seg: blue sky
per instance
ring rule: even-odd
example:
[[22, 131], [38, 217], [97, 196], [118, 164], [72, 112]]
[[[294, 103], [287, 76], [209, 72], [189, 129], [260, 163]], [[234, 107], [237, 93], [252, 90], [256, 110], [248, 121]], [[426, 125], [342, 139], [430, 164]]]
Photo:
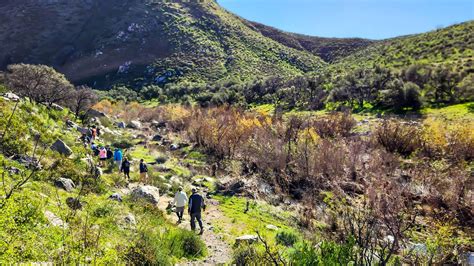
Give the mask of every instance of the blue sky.
[[247, 19], [263, 23], [287, 31], [316, 36], [331, 37], [360, 37], [374, 39], [381, 39], [403, 35], [423, 32], [465, 21], [474, 19], [474, 0], [218, 0], [218, 3], [230, 11]]

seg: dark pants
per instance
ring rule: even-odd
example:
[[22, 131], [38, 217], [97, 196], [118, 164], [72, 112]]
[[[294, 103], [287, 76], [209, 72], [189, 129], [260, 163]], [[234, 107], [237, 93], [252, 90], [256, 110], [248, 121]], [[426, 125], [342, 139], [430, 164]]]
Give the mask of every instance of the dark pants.
[[181, 222], [183, 217], [184, 211], [184, 207], [176, 207], [176, 213], [178, 217], [179, 221], [180, 222]]
[[196, 218], [199, 224], [199, 226], [202, 232], [203, 228], [203, 226], [201, 217], [201, 213], [200, 212], [198, 213], [192, 213], [191, 216], [191, 229], [194, 231], [196, 227], [195, 222], [195, 220]]

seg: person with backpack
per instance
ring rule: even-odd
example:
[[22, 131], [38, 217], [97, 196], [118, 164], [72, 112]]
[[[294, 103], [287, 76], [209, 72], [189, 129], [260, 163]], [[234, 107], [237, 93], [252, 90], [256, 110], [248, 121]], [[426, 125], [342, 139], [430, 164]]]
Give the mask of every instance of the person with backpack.
[[120, 171], [123, 172], [125, 177], [126, 177], [128, 183], [130, 180], [130, 168], [131, 164], [127, 157], [125, 157], [122, 163]]
[[173, 204], [176, 208], [176, 213], [178, 217], [178, 224], [182, 222], [183, 219], [184, 209], [188, 200], [188, 198], [186, 194], [183, 190], [183, 188], [184, 187], [180, 186], [177, 193], [175, 195], [173, 202]]
[[147, 183], [148, 179], [148, 169], [146, 164], [142, 158], [140, 161], [139, 169], [141, 182], [142, 181], [145, 185]]
[[106, 166], [105, 165], [105, 163], [107, 159], [107, 151], [105, 147], [100, 147], [99, 150], [99, 156], [100, 164], [98, 164], [102, 167]]
[[116, 148], [114, 152], [114, 162], [117, 166], [119, 171], [121, 170], [121, 168], [123, 156], [121, 149]]
[[190, 221], [192, 231], [195, 231], [196, 227], [195, 220], [197, 220], [200, 228], [200, 232], [199, 235], [203, 235], [203, 228], [202, 217], [201, 213], [203, 209], [204, 211], [206, 207], [204, 200], [204, 199], [198, 192], [196, 188], [192, 188], [192, 194], [189, 199], [188, 212], [190, 214], [191, 218], [191, 223]]

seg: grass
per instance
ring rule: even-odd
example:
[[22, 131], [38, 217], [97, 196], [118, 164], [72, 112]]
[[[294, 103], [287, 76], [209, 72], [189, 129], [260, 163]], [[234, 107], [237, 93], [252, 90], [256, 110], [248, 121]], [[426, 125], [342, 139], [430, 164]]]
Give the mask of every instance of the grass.
[[440, 108], [427, 108], [423, 109], [421, 113], [427, 117], [429, 117], [446, 120], [450, 121], [459, 120], [467, 120], [474, 121], [474, 102], [467, 102], [469, 103], [458, 104]]

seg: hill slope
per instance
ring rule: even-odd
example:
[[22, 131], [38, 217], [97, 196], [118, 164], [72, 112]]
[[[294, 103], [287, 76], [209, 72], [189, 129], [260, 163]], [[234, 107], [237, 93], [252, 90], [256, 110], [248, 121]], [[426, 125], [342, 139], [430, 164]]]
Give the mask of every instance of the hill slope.
[[7, 0], [0, 8], [0, 67], [4, 68], [8, 64], [21, 62], [47, 64], [53, 66], [75, 83], [87, 83], [100, 87], [106, 87], [118, 83], [125, 83], [138, 86], [145, 83], [159, 83], [178, 80], [201, 81], [205, 82], [225, 79], [229, 77], [242, 80], [271, 75], [295, 75], [321, 68], [325, 64], [320, 58], [308, 52], [290, 48], [262, 35], [246, 25], [236, 16], [225, 11], [214, 1], [183, 2], [147, 0], [132, 0], [128, 1], [106, 0], [71, 1], [65, 0], [23, 0], [17, 1]]
[[474, 55], [474, 21], [469, 21], [448, 27], [425, 33], [394, 38], [378, 42], [345, 58], [340, 59], [337, 63], [344, 68], [352, 66], [359, 66], [382, 65], [394, 68], [405, 67], [417, 63], [422, 63], [434, 65], [441, 64], [450, 64], [455, 65], [458, 70], [465, 70], [472, 68], [472, 64]]

